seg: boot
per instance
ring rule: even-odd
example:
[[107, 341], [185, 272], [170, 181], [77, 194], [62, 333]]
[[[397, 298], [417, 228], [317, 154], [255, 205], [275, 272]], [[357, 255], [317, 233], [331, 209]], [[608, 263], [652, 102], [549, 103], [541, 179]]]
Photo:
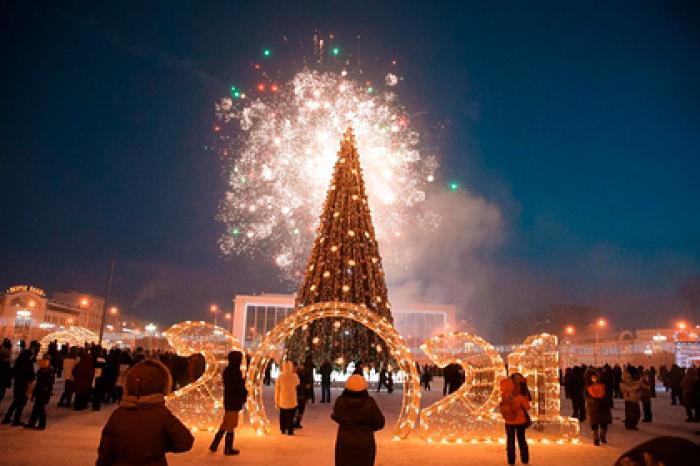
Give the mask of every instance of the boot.
[[301, 423], [302, 419], [302, 415], [298, 415], [295, 420], [294, 425], [293, 427], [297, 429], [301, 429], [302, 427]]
[[593, 432], [594, 445], [596, 446], [600, 446], [600, 442], [599, 433], [598, 429], [595, 429]]
[[212, 442], [209, 448], [211, 452], [216, 452], [224, 434], [224, 430], [220, 429], [216, 432], [216, 433]]
[[236, 449], [233, 448], [234, 434], [234, 432], [227, 432], [225, 438], [225, 444], [224, 455], [228, 456], [237, 455], [241, 452], [240, 451]]
[[607, 444], [607, 437], [606, 439], [607, 430], [601, 430], [601, 441], [603, 444]]

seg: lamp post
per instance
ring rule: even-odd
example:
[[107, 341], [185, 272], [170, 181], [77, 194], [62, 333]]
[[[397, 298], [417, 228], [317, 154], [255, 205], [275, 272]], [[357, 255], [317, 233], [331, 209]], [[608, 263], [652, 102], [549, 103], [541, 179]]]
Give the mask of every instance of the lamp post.
[[567, 337], [571, 337], [575, 335], [576, 331], [575, 327], [572, 325], [568, 325], [564, 327], [563, 336], [565, 337], [561, 340], [567, 345], [568, 355], [566, 363], [567, 366], [572, 366], [573, 359], [572, 355], [573, 355], [572, 351], [571, 344]]
[[149, 355], [151, 355], [152, 351], [152, 349], [153, 337], [156, 331], [157, 327], [154, 323], [150, 323], [145, 326], [145, 330], [148, 332], [149, 336]]
[[224, 316], [225, 320], [229, 321], [229, 327], [230, 333], [233, 333], [233, 323], [232, 314], [230, 313], [225, 313]]
[[594, 362], [594, 366], [598, 367], [598, 355], [600, 351], [599, 344], [599, 332], [607, 327], [607, 321], [603, 318], [599, 318], [595, 324], [595, 341]]
[[218, 305], [214, 304], [211, 304], [210, 307], [210, 311], [214, 316], [214, 326], [217, 326], [217, 319], [219, 310]]

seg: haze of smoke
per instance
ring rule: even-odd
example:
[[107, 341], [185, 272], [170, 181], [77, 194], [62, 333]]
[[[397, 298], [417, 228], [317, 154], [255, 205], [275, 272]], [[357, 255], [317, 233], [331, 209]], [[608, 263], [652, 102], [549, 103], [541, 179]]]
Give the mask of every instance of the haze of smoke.
[[424, 206], [425, 211], [435, 213], [440, 219], [435, 229], [415, 228], [407, 229], [401, 237], [401, 250], [409, 259], [407, 265], [392, 265], [397, 261], [391, 261], [387, 267], [387, 274], [391, 299], [394, 304], [417, 302], [425, 302], [455, 304], [458, 310], [457, 321], [466, 320], [469, 328], [483, 329], [491, 324], [480, 316], [483, 291], [487, 286], [488, 271], [491, 267], [489, 256], [503, 240], [504, 228], [501, 210], [493, 203], [464, 191], [431, 193]]

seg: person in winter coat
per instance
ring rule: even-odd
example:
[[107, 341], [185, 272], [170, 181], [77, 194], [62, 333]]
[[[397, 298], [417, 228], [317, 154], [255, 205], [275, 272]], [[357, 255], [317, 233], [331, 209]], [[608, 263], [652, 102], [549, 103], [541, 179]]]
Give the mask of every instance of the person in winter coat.
[[601, 442], [607, 444], [607, 435], [608, 427], [612, 422], [612, 415], [611, 408], [607, 394], [607, 387], [600, 381], [597, 373], [591, 373], [586, 384], [585, 395], [587, 416], [593, 432], [594, 445], [599, 446]]
[[393, 392], [393, 382], [391, 379], [391, 375], [387, 369], [386, 365], [382, 365], [382, 367], [379, 373], [379, 381], [377, 387], [377, 392], [380, 392], [382, 386], [386, 386], [388, 394]]
[[167, 466], [166, 453], [171, 451], [175, 453], [189, 451], [193, 444], [194, 439], [189, 430], [165, 407], [165, 396], [171, 391], [172, 381], [170, 373], [165, 365], [154, 359], [146, 359], [132, 367], [127, 374], [124, 396], [120, 405], [112, 414], [103, 429], [99, 446], [96, 466]]
[[36, 382], [32, 394], [32, 398], [34, 402], [33, 408], [28, 422], [24, 427], [40, 430], [45, 430], [47, 419], [46, 406], [50, 400], [55, 379], [54, 370], [50, 363], [49, 359], [44, 358], [38, 361], [38, 370], [36, 374]]
[[313, 405], [315, 402], [314, 377], [314, 373], [315, 367], [313, 363], [313, 359], [311, 357], [307, 357], [303, 365], [304, 369], [304, 376], [301, 380], [301, 383], [305, 386], [306, 392], [306, 398], [310, 400]]
[[80, 355], [79, 361], [72, 370], [73, 384], [75, 393], [74, 410], [79, 411], [86, 409], [90, 396], [95, 373], [95, 369], [93, 365], [92, 359], [88, 351], [85, 348]]
[[653, 377], [648, 371], [641, 371], [640, 384], [640, 400], [642, 404], [643, 416], [642, 422], [647, 423], [652, 422], [652, 414], [651, 405]]
[[579, 366], [575, 366], [572, 370], [571, 377], [570, 377], [567, 390], [571, 396], [572, 410], [572, 417], [579, 419], [580, 423], [584, 421], [586, 416], [585, 408], [584, 387], [584, 378], [583, 376], [584, 372], [583, 368]]
[[294, 429], [300, 429], [303, 427], [301, 424], [305, 411], [306, 404], [309, 397], [309, 384], [307, 383], [306, 376], [305, 366], [302, 364], [297, 367], [296, 372], [300, 382], [297, 388], [297, 405], [294, 420]]
[[687, 417], [686, 422], [695, 422], [700, 421], [700, 407], [696, 406], [695, 402], [696, 402], [693, 391], [695, 383], [698, 378], [697, 368], [689, 368], [686, 372], [681, 385], [682, 391], [682, 403], [685, 408]]
[[683, 369], [677, 365], [673, 364], [670, 370], [669, 375], [669, 383], [671, 390], [671, 405], [682, 404], [682, 382], [685, 374]]
[[13, 387], [13, 400], [3, 418], [2, 424], [8, 424], [11, 422], [13, 426], [20, 426], [22, 413], [28, 401], [28, 396], [31, 386], [35, 379], [35, 375], [33, 363], [34, 352], [30, 349], [24, 349], [17, 357], [12, 371], [12, 375], [14, 380]]
[[119, 360], [117, 377], [115, 383], [115, 402], [120, 403], [123, 397], [124, 391], [124, 387], [126, 379], [126, 374], [130, 368], [129, 361], [130, 363], [129, 355], [123, 352], [120, 356]]
[[331, 375], [333, 370], [330, 361], [326, 360], [321, 366], [319, 370], [321, 377], [321, 403], [330, 403], [331, 399]]
[[622, 374], [622, 369], [619, 364], [616, 364], [613, 369], [613, 393], [615, 398], [622, 398], [622, 395], [620, 387], [621, 380]]
[[275, 385], [275, 405], [279, 408], [280, 412], [279, 416], [280, 420], [280, 429], [283, 434], [294, 435], [294, 419], [297, 406], [297, 389], [300, 384], [300, 380], [294, 369], [294, 364], [290, 361], [285, 361], [282, 365], [282, 371], [278, 378]]
[[426, 391], [430, 391], [431, 387], [430, 388], [430, 384], [432, 380], [432, 375], [427, 364], [425, 364], [424, 368], [421, 374], [421, 383], [423, 387]]
[[354, 374], [348, 378], [343, 393], [336, 400], [331, 417], [339, 425], [337, 435], [335, 449], [335, 466], [374, 466], [376, 451], [376, 445], [374, 437], [374, 432], [382, 429], [385, 424], [385, 419], [373, 398], [369, 396], [367, 389], [368, 384], [362, 375]]
[[265, 386], [270, 386], [272, 381], [271, 374], [273, 361], [271, 359], [266, 366], [264, 374], [263, 382]]
[[5, 338], [0, 346], [0, 403], [4, 398], [6, 390], [11, 386], [11, 352], [12, 344], [9, 339]]
[[505, 422], [507, 462], [511, 465], [515, 464], [515, 442], [517, 436], [518, 447], [520, 454], [521, 462], [526, 465], [529, 461], [529, 450], [525, 435], [526, 430], [529, 424], [528, 421], [529, 402], [527, 397], [519, 391], [523, 385], [515, 383], [512, 379], [505, 379], [500, 382], [501, 396], [500, 410]]
[[651, 366], [648, 370], [649, 376], [648, 380], [649, 380], [651, 388], [651, 397], [654, 398], [656, 397], [656, 380], [657, 372], [655, 367]]
[[92, 409], [95, 411], [100, 411], [102, 402], [104, 401], [106, 384], [105, 374], [106, 360], [100, 347], [97, 347], [97, 349], [93, 356], [93, 364], [95, 369], [94, 374], [93, 388], [91, 396], [92, 404]]
[[637, 430], [637, 425], [640, 418], [640, 408], [639, 404], [640, 396], [640, 384], [636, 369], [630, 365], [623, 373], [622, 377], [621, 388], [625, 404], [625, 421], [624, 419], [625, 428], [629, 430]]
[[63, 360], [64, 390], [59, 399], [58, 406], [61, 407], [71, 407], [71, 403], [74, 391], [74, 387], [73, 370], [77, 362], [77, 347], [72, 347]]
[[224, 455], [239, 455], [239, 450], [233, 448], [233, 444], [235, 435], [235, 430], [238, 425], [239, 413], [243, 408], [247, 397], [247, 392], [241, 369], [243, 354], [239, 351], [231, 351], [228, 355], [228, 365], [223, 373], [224, 395], [224, 418], [210, 446], [211, 452], [216, 452], [223, 436], [225, 435], [225, 442]]

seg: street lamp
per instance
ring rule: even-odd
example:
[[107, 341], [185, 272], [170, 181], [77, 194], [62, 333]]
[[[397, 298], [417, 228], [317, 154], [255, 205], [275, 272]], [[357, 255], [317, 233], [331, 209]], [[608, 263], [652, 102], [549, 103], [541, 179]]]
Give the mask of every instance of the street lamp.
[[219, 310], [218, 305], [214, 304], [211, 304], [210, 307], [210, 312], [213, 313], [214, 317], [214, 326], [218, 325], [217, 324], [217, 318]]
[[230, 313], [225, 313], [224, 316], [225, 320], [229, 321], [230, 332], [233, 333], [233, 323], [232, 314]]
[[689, 327], [688, 326], [687, 322], [683, 321], [679, 321], [677, 324], [677, 328], [680, 330], [685, 330]]
[[576, 331], [574, 326], [572, 325], [567, 325], [564, 330], [564, 333], [569, 336], [570, 336], [574, 335]]
[[599, 344], [599, 332], [607, 328], [607, 320], [603, 318], [598, 318], [595, 324], [595, 345], [594, 360], [594, 364], [597, 368], [598, 364], [598, 355], [600, 351]]

